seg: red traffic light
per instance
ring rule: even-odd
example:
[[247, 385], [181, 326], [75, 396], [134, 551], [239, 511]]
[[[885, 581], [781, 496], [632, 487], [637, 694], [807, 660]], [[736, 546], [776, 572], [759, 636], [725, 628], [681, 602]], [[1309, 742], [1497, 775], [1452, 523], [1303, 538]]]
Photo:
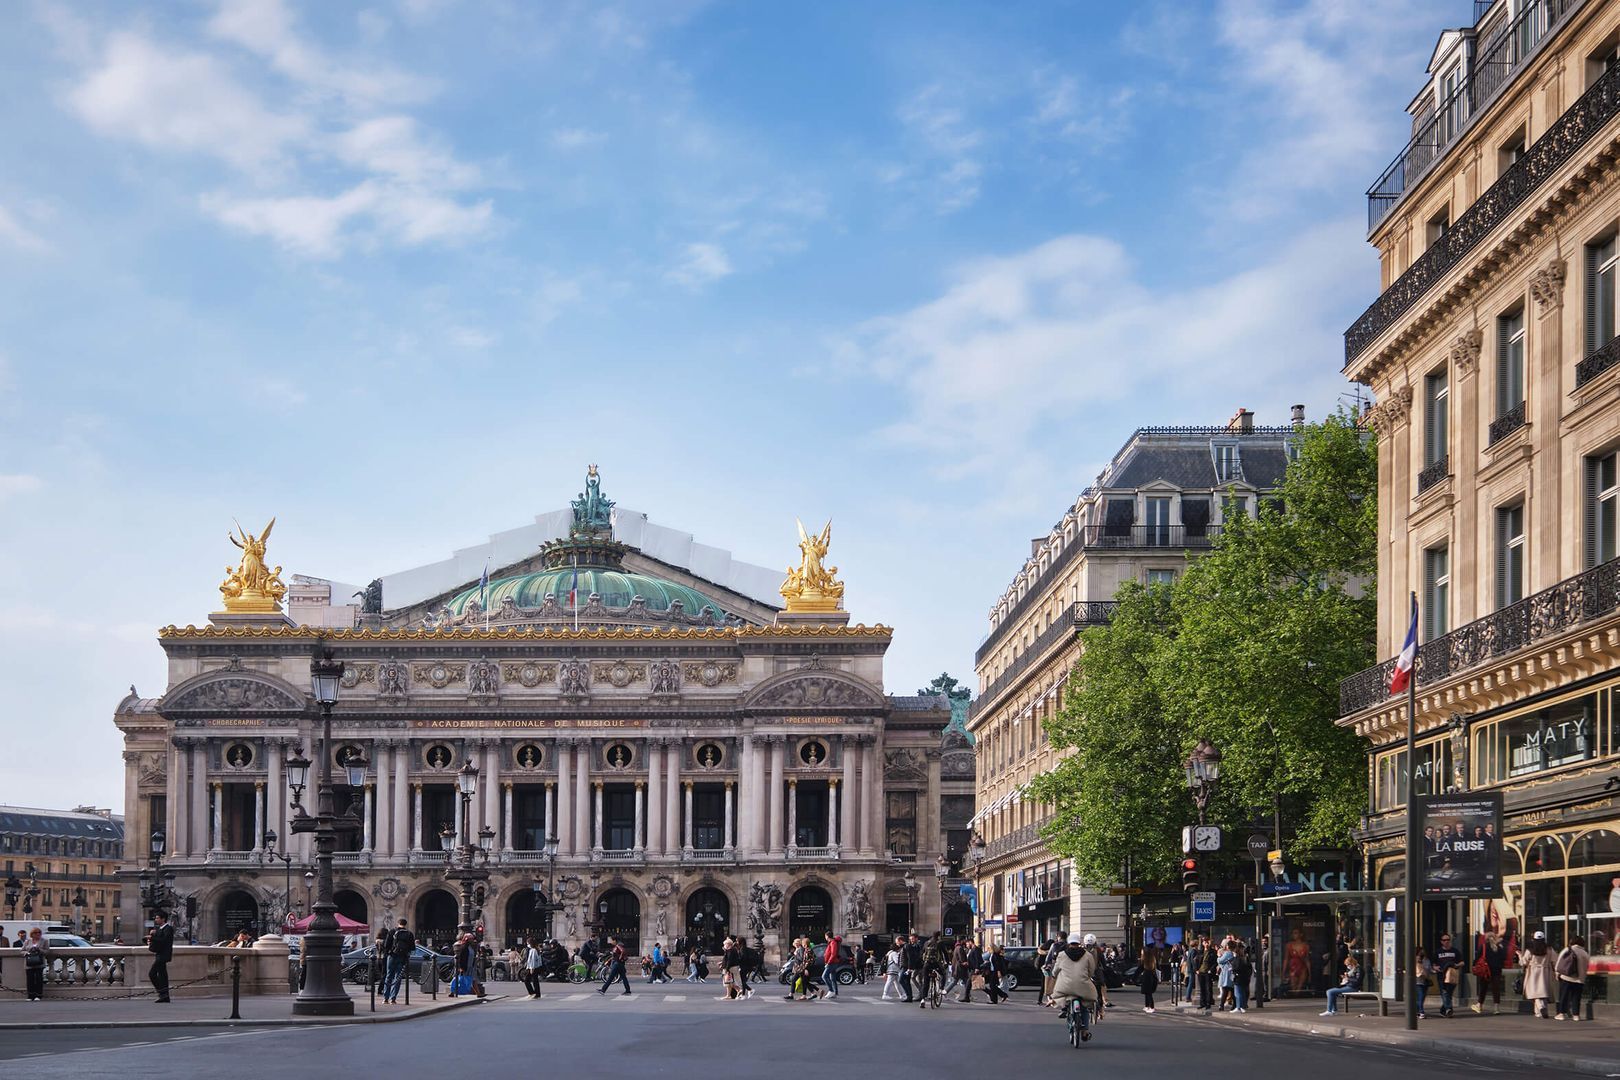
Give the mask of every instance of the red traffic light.
[[1199, 861], [1193, 857], [1186, 857], [1181, 862], [1181, 874], [1185, 893], [1191, 893], [1200, 891], [1199, 882]]
[[1181, 868], [1184, 873], [1195, 873], [1198, 869], [1198, 859], [1189, 857], [1182, 860]]

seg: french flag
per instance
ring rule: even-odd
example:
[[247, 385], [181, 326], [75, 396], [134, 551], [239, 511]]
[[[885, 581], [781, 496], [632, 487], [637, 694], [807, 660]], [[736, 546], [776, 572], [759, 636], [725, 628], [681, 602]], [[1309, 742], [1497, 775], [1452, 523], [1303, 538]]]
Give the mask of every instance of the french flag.
[[1397, 694], [1407, 689], [1411, 681], [1417, 647], [1418, 621], [1418, 607], [1416, 594], [1412, 593], [1411, 620], [1404, 646], [1396, 661], [1390, 684], [1390, 694]]
[[568, 602], [569, 606], [577, 611], [578, 607], [578, 582], [579, 578], [576, 560], [573, 567], [571, 586], [568, 597]]

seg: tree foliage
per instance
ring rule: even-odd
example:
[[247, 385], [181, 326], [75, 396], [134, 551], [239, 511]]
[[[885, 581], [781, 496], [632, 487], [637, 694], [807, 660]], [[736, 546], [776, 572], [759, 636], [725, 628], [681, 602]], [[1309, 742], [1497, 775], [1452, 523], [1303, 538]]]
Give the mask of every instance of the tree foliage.
[[1144, 877], [1168, 877], [1180, 853], [1180, 830], [1194, 815], [1182, 763], [1200, 738], [1209, 738], [1223, 753], [1222, 779], [1207, 819], [1234, 829], [1281, 814], [1286, 844], [1293, 852], [1345, 843], [1366, 802], [1365, 750], [1356, 735], [1336, 725], [1339, 681], [1372, 662], [1375, 612], [1376, 524], [1376, 450], [1349, 419], [1341, 416], [1305, 430], [1276, 500], [1267, 500], [1254, 520], [1240, 518], [1226, 527], [1212, 548], [1170, 586], [1122, 586], [1114, 620], [1083, 635], [1084, 650], [1059, 713], [1047, 723], [1050, 738], [1077, 751], [1034, 785], [1033, 794], [1057, 810], [1045, 834], [1053, 848], [1073, 859], [1079, 880], [1096, 888], [1116, 882], [1126, 856]]

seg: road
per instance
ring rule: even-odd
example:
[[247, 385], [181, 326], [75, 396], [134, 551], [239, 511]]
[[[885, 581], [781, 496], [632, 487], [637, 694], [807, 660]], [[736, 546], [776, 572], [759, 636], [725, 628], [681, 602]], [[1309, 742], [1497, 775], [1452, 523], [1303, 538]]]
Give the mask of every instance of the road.
[[[9, 1080], [114, 1076], [121, 1078], [229, 1077], [233, 1080], [308, 1074], [415, 1077], [541, 1075], [605, 1076], [643, 1073], [680, 1080], [712, 1080], [717, 1076], [768, 1076], [808, 1069], [821, 1076], [877, 1076], [889, 1080], [938, 1080], [946, 1076], [994, 1076], [1011, 1064], [1020, 1078], [1084, 1075], [1091, 1078], [1195, 1075], [1201, 1080], [1248, 1080], [1257, 1075], [1431, 1080], [1458, 1067], [1427, 1055], [1335, 1039], [1238, 1031], [1221, 1022], [1121, 1009], [1110, 1012], [1090, 1043], [1072, 1049], [1055, 1012], [1035, 1007], [1028, 992], [1001, 1006], [948, 1004], [936, 1012], [879, 1000], [876, 985], [846, 988], [837, 1002], [786, 1003], [773, 983], [748, 1002], [718, 1001], [719, 987], [677, 983], [666, 987], [637, 985], [633, 997], [601, 997], [589, 988], [555, 986], [540, 1003], [513, 998], [406, 1023], [314, 1028], [6, 1031], [0, 1038], [0, 1072]], [[1522, 1069], [1467, 1066], [1469, 1073], [1519, 1074]]]

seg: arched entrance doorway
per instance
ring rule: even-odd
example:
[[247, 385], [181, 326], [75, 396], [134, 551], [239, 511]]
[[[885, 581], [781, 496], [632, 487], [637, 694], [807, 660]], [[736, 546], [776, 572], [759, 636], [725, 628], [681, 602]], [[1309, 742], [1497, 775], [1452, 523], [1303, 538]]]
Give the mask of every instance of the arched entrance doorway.
[[707, 953], [711, 955], [719, 953], [725, 936], [730, 929], [731, 916], [729, 899], [720, 889], [706, 887], [693, 892], [686, 905], [686, 934], [688, 938], [700, 942]]
[[547, 936], [546, 917], [547, 913], [543, 910], [542, 893], [527, 888], [514, 891], [508, 900], [505, 909], [505, 943], [509, 946], [522, 943], [532, 936], [539, 941]]
[[633, 958], [639, 956], [641, 913], [639, 900], [634, 893], [622, 888], [614, 888], [603, 893], [598, 903], [598, 916], [601, 926], [599, 936], [611, 936], [617, 938], [623, 946], [627, 955]]
[[954, 901], [946, 906], [942, 916], [943, 928], [948, 932], [958, 937], [970, 936], [972, 925], [972, 914], [967, 904], [961, 901]]
[[447, 891], [440, 889], [433, 889], [421, 896], [416, 904], [414, 932], [419, 941], [438, 951], [442, 951], [453, 942], [459, 918], [457, 899]]
[[259, 933], [259, 906], [257, 900], [245, 890], [237, 889], [225, 893], [220, 899], [217, 908], [217, 934], [214, 940], [223, 941], [235, 937], [240, 930], [247, 930], [256, 937]]
[[334, 901], [340, 914], [356, 922], [369, 925], [369, 906], [364, 896], [354, 889], [340, 889], [334, 892]]
[[808, 936], [812, 942], [820, 942], [832, 928], [832, 901], [826, 890], [816, 886], [806, 886], [795, 892], [789, 906], [789, 930], [792, 937]]

